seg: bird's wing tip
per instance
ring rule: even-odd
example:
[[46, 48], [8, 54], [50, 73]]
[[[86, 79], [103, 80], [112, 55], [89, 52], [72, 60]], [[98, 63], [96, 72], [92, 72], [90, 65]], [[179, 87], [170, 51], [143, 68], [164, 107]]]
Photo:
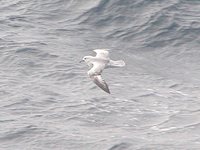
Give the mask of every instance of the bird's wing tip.
[[98, 76], [90, 76], [90, 77], [96, 85], [102, 89], [104, 91], [110, 94], [110, 91], [108, 86], [106, 82], [102, 79], [101, 75], [96, 75]]

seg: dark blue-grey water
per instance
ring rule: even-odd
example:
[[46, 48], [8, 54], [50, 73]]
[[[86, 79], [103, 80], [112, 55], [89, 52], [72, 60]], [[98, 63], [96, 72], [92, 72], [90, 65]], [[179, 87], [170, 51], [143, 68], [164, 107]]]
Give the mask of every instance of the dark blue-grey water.
[[[196, 0], [30, 0], [0, 0], [0, 150], [200, 150], [200, 1]], [[87, 65], [78, 63], [84, 55], [95, 55], [92, 49], [105, 48], [111, 49], [111, 59], [124, 59], [127, 66], [123, 68], [104, 71], [103, 76], [110, 88], [111, 95], [107, 94], [96, 86], [87, 75]]]

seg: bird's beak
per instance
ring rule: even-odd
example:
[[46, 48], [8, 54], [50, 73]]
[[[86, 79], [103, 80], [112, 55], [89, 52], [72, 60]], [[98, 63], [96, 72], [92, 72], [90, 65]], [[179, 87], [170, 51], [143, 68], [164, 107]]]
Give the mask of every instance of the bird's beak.
[[85, 62], [82, 60], [80, 61], [78, 62], [80, 63]]

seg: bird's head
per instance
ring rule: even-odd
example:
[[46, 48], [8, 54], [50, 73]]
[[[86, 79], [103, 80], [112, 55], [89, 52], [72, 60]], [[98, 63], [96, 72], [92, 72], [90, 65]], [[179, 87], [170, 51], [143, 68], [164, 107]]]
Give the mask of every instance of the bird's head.
[[86, 62], [86, 63], [90, 61], [92, 57], [93, 56], [84, 56], [82, 60], [81, 59], [80, 64], [82, 62]]

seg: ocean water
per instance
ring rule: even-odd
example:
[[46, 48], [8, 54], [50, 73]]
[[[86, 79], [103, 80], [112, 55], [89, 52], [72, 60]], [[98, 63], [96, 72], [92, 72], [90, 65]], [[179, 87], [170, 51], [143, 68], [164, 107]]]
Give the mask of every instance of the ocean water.
[[[0, 150], [200, 150], [200, 145], [200, 22], [200, 1], [196, 0], [44, 0], [1, 0], [0, 5]], [[127, 63], [126, 67], [118, 69], [111, 69], [103, 71], [103, 77], [109, 85], [111, 93], [110, 95], [98, 88], [89, 78], [87, 74], [87, 65], [78, 63], [84, 55], [95, 55], [92, 49], [107, 48], [111, 50], [111, 59], [122, 59]]]

